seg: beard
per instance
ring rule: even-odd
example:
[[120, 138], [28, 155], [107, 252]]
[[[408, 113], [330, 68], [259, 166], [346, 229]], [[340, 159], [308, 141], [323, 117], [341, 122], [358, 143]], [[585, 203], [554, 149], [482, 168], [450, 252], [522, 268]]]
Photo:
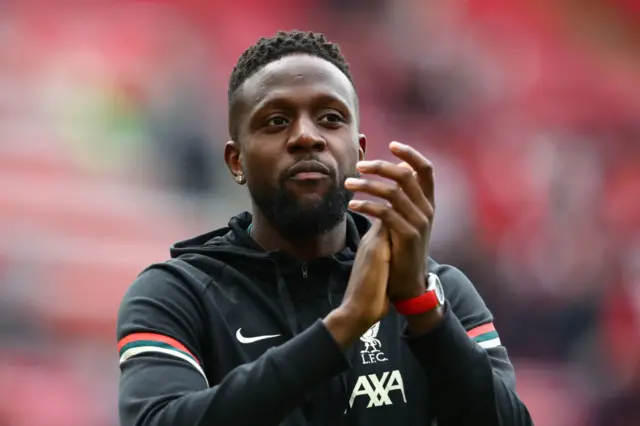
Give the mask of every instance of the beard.
[[286, 239], [292, 241], [299, 241], [326, 233], [332, 229], [344, 219], [348, 209], [348, 204], [355, 194], [344, 187], [344, 181], [350, 177], [359, 177], [360, 173], [354, 167], [344, 175], [337, 178], [331, 177], [331, 182], [329, 187], [320, 199], [304, 203], [291, 191], [287, 189], [286, 182], [288, 178], [285, 172], [279, 180], [277, 187], [271, 184], [255, 182], [248, 183], [248, 188], [254, 204], [277, 231]]

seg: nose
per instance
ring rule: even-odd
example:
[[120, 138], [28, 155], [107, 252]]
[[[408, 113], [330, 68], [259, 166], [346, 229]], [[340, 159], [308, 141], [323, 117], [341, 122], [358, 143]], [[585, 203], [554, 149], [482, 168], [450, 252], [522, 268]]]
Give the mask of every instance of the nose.
[[312, 119], [305, 117], [301, 117], [292, 125], [290, 136], [287, 142], [287, 151], [292, 154], [300, 151], [315, 152], [323, 152], [327, 147], [326, 140], [321, 135], [318, 128]]

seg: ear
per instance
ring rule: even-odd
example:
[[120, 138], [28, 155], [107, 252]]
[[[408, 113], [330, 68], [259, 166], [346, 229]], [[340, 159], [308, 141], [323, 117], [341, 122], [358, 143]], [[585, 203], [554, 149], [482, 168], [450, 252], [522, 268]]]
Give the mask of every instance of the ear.
[[235, 141], [231, 140], [225, 144], [224, 153], [224, 158], [225, 162], [231, 173], [234, 179], [237, 183], [242, 184], [245, 182], [244, 172], [242, 167], [241, 156], [241, 152], [239, 144]]
[[365, 157], [366, 147], [367, 142], [366, 137], [364, 134], [359, 134], [359, 161], [363, 161]]

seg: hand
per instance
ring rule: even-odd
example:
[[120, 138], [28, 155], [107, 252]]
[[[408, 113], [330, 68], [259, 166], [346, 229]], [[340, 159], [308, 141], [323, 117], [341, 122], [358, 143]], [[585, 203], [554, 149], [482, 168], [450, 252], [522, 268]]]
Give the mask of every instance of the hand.
[[389, 180], [377, 181], [364, 178], [349, 178], [344, 185], [351, 191], [364, 193], [381, 198], [387, 202], [360, 200], [352, 200], [348, 206], [353, 210], [380, 219], [390, 231], [391, 243], [391, 266], [388, 293], [391, 300], [405, 300], [422, 295], [425, 290], [425, 272], [428, 247], [434, 215], [434, 176], [432, 164], [414, 148], [394, 141], [390, 145], [391, 152], [405, 163], [397, 164], [382, 160], [358, 162], [357, 169], [364, 174], [374, 174]]
[[353, 266], [348, 284], [341, 305], [329, 314], [324, 321], [327, 328], [334, 338], [343, 348], [349, 346], [389, 312], [389, 301], [387, 295], [391, 255], [389, 230], [377, 221], [361, 240]]

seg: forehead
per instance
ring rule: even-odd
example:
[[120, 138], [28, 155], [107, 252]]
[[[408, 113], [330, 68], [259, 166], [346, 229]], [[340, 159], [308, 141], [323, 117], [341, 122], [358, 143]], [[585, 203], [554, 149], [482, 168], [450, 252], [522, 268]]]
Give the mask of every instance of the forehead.
[[263, 105], [274, 100], [296, 100], [301, 101], [303, 97], [316, 96], [334, 98], [344, 104], [352, 110], [356, 110], [356, 98], [355, 91], [351, 82], [335, 65], [321, 58], [303, 54], [290, 55], [268, 64], [246, 80], [242, 88], [241, 97], [247, 107], [249, 113], [259, 109]]

